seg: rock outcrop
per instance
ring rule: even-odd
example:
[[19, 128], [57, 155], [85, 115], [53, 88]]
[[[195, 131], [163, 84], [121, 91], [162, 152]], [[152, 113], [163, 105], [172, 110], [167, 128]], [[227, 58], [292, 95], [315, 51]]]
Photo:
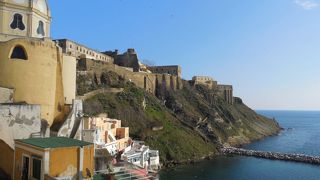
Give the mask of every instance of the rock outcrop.
[[[97, 115], [101, 113], [107, 113], [110, 118], [122, 119], [123, 124], [130, 127], [130, 136], [136, 139], [144, 140], [150, 146], [160, 151], [161, 162], [168, 163], [180, 163], [205, 158], [205, 157], [219, 152], [220, 148], [226, 145], [235, 146], [245, 144], [268, 136], [277, 134], [280, 130], [279, 124], [275, 121], [259, 115], [244, 104], [240, 98], [235, 98], [234, 103], [230, 104], [220, 97], [215, 91], [199, 85], [195, 86], [191, 85], [188, 81], [183, 81], [183, 88], [175, 91], [171, 90], [166, 90], [156, 96], [136, 86], [130, 82], [115, 76], [115, 72], [107, 72], [104, 77], [106, 79], [113, 79], [112, 84], [105, 84], [100, 86], [112, 87], [115, 83], [117, 88], [123, 88], [123, 92], [115, 93], [102, 93], [86, 100], [84, 104], [84, 113], [88, 115]], [[163, 127], [155, 132], [154, 127]], [[78, 85], [85, 86], [85, 83], [78, 82]], [[113, 81], [117, 79], [122, 80], [118, 83]], [[78, 89], [89, 89], [85, 87], [78, 87]], [[88, 81], [88, 79], [82, 76], [83, 80]]]

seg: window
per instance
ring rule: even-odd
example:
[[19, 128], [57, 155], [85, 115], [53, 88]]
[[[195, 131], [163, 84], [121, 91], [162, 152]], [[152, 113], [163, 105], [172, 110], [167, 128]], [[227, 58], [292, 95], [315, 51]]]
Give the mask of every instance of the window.
[[15, 13], [17, 14], [14, 14], [12, 23], [11, 23], [10, 27], [13, 29], [17, 29], [17, 28], [22, 31], [25, 30], [25, 25], [23, 23], [23, 16], [21, 14]]
[[37, 180], [40, 180], [41, 178], [41, 160], [36, 158], [33, 158], [32, 163], [33, 164], [32, 169], [32, 177]]
[[22, 46], [18, 45], [19, 46], [15, 46], [10, 57], [12, 59], [20, 59], [25, 60], [29, 59], [27, 57], [27, 55], [24, 48]]
[[45, 36], [44, 27], [44, 23], [41, 21], [39, 21], [37, 32], [38, 36], [39, 35]]

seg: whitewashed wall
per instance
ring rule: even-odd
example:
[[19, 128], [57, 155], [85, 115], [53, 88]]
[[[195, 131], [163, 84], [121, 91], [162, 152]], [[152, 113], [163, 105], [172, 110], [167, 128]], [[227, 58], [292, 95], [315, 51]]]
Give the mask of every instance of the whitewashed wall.
[[36, 133], [40, 133], [41, 127], [40, 109], [40, 105], [0, 105], [0, 138], [4, 141], [14, 150], [14, 139], [24, 139], [29, 138]]

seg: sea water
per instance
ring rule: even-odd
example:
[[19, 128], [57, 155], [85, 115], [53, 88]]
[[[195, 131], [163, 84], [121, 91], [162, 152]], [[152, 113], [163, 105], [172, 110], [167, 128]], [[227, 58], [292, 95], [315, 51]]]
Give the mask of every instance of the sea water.
[[[200, 162], [190, 165], [183, 165], [169, 170], [165, 170], [160, 173], [160, 180], [191, 180], [195, 179], [204, 180], [283, 180], [320, 180], [320, 166], [308, 164], [300, 163], [261, 159], [250, 157], [232, 156], [234, 157], [218, 157], [213, 160]], [[257, 112], [270, 118], [276, 118], [276, 119], [284, 129], [280, 135], [267, 138], [261, 141], [256, 142], [244, 147], [248, 149], [290, 153], [303, 153], [303, 154], [320, 156], [320, 112], [312, 111], [257, 111]]]

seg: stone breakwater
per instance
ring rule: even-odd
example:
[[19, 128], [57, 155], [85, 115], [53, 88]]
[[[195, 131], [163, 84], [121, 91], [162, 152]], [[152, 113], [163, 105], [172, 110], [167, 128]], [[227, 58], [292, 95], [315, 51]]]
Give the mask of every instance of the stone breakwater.
[[307, 163], [311, 164], [320, 165], [320, 156], [310, 156], [302, 154], [278, 153], [280, 152], [268, 152], [260, 151], [250, 150], [239, 148], [230, 147], [226, 147], [221, 149], [221, 152], [227, 155], [230, 154], [228, 155], [234, 154], [232, 155], [250, 156], [259, 158], [263, 158], [267, 159], [276, 160], [291, 161], [296, 162]]

